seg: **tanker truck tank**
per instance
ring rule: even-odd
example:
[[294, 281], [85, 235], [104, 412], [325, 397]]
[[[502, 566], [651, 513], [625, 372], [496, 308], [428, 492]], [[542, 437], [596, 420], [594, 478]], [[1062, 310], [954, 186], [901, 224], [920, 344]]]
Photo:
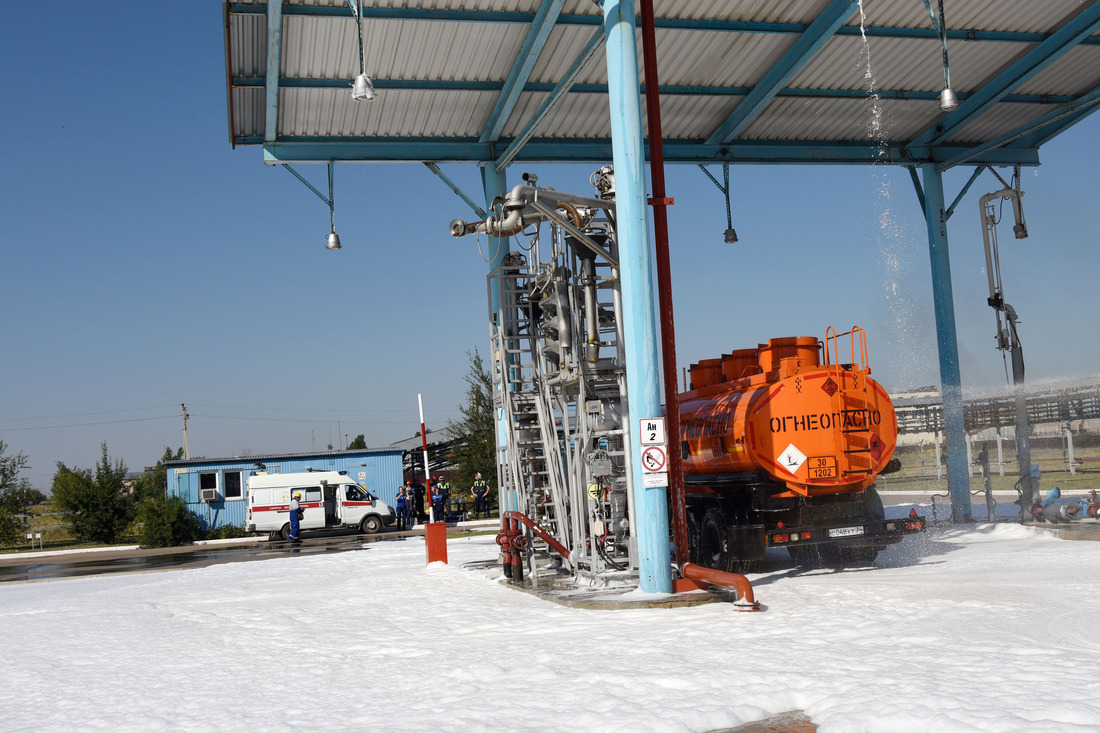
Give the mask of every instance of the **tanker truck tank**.
[[864, 329], [857, 327], [839, 336], [830, 327], [824, 342], [812, 337], [780, 338], [693, 364], [690, 368], [691, 389], [679, 397], [681, 445], [690, 544], [694, 562], [730, 572], [746, 571], [763, 558], [767, 547], [788, 547], [796, 558], [836, 561], [873, 559], [879, 550], [910, 532], [924, 530], [924, 517], [888, 523], [874, 485], [877, 478], [900, 467], [894, 456], [898, 430], [894, 406], [885, 389], [870, 376]]

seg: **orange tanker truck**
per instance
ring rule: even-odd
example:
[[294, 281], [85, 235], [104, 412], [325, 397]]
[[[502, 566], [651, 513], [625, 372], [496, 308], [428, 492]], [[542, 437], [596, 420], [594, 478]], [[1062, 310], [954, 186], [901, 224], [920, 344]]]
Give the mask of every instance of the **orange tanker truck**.
[[888, 521], [874, 485], [877, 477], [900, 468], [893, 456], [898, 435], [894, 407], [884, 388], [870, 377], [864, 330], [857, 327], [842, 335], [829, 328], [825, 341], [803, 337], [772, 339], [768, 343], [690, 365], [690, 390], [678, 396], [690, 555], [692, 562], [732, 573], [755, 569], [768, 547], [787, 548], [795, 560], [812, 564], [873, 560], [879, 550], [925, 528], [925, 519], [912, 512], [908, 518]]

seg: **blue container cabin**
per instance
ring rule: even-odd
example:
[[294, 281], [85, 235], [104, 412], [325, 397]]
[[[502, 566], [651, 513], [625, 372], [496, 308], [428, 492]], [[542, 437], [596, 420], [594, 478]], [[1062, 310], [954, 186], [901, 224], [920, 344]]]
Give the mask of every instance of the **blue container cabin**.
[[182, 497], [191, 512], [198, 516], [204, 528], [216, 528], [231, 524], [243, 526], [246, 520], [247, 477], [265, 470], [269, 473], [299, 473], [311, 471], [343, 471], [377, 497], [394, 507], [397, 489], [403, 483], [402, 450], [398, 448], [383, 448], [312, 453], [277, 454], [227, 458], [176, 460], [167, 462], [167, 495]]

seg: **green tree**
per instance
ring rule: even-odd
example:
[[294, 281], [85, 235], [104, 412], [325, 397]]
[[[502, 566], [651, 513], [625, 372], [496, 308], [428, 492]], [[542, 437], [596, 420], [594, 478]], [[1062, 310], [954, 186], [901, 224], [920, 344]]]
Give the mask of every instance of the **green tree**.
[[471, 352], [467, 352], [470, 364], [465, 380], [467, 387], [465, 404], [459, 406], [461, 420], [448, 420], [448, 428], [453, 436], [452, 455], [458, 467], [453, 482], [456, 492], [467, 493], [474, 480], [475, 474], [480, 472], [490, 486], [490, 498], [496, 490], [496, 424], [493, 403], [493, 386], [491, 374], [486, 370], [481, 356], [476, 348]]
[[166, 496], [146, 498], [138, 507], [137, 518], [139, 526], [138, 536], [141, 547], [168, 547], [189, 544], [198, 538], [201, 532], [199, 519], [188, 508], [184, 500], [178, 496]]
[[25, 508], [31, 504], [44, 500], [45, 496], [39, 491], [30, 488], [29, 481], [19, 475], [22, 470], [29, 468], [26, 457], [22, 452], [7, 456], [8, 446], [0, 440], [0, 545], [10, 545], [22, 538], [23, 525], [17, 515], [25, 512]]
[[347, 449], [352, 450], [364, 450], [368, 448], [363, 434], [359, 434], [356, 438], [354, 438], [348, 446]]
[[181, 459], [184, 450], [180, 448], [174, 452], [166, 446], [163, 454], [155, 466], [146, 470], [143, 475], [133, 481], [133, 496], [135, 501], [139, 506], [146, 499], [162, 499], [166, 496], [167, 488], [167, 468], [165, 464], [169, 461]]
[[105, 441], [102, 445], [101, 460], [97, 463], [94, 473], [86, 469], [71, 469], [59, 461], [53, 484], [53, 502], [56, 508], [63, 513], [73, 535], [80, 540], [110, 544], [116, 542], [136, 515], [136, 507], [133, 497], [125, 488], [123, 481], [127, 468], [121, 460], [111, 461]]

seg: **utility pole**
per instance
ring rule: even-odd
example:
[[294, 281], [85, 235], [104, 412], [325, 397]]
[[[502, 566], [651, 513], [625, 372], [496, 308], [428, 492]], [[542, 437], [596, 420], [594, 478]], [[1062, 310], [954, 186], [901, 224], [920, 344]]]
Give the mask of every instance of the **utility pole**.
[[187, 422], [189, 416], [184, 403], [181, 403], [183, 422], [183, 451], [184, 459], [190, 459], [187, 428]]

